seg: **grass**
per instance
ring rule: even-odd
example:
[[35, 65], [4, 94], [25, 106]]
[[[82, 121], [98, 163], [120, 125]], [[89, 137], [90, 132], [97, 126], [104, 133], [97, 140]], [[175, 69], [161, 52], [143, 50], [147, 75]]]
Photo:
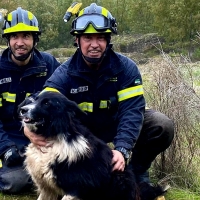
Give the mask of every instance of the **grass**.
[[28, 195], [28, 193], [24, 194], [14, 195], [8, 195], [0, 193], [0, 200], [35, 200], [37, 199], [37, 195], [33, 193], [29, 193]]
[[175, 189], [177, 188], [169, 190], [165, 196], [166, 200], [199, 200], [200, 198], [200, 194], [194, 193], [191, 192], [184, 189], [185, 190], [181, 189]]
[[[165, 196], [165, 199], [168, 200], [199, 200], [200, 198], [200, 194], [194, 193], [191, 192], [186, 190], [174, 188], [170, 188], [172, 189], [169, 189]], [[35, 200], [37, 199], [37, 195], [33, 193], [29, 194], [13, 195], [7, 195], [0, 193], [0, 200]]]
[[8, 47], [4, 45], [0, 45], [0, 48], [4, 49]]

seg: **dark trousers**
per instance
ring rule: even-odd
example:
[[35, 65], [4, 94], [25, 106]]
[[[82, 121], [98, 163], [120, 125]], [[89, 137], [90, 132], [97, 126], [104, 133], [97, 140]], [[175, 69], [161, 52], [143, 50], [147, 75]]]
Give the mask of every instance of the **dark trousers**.
[[174, 124], [172, 120], [170, 119], [165, 115], [159, 112], [149, 109], [145, 111], [143, 127], [142, 128], [141, 133], [135, 146], [133, 149], [132, 158], [130, 162], [130, 166], [131, 164], [136, 175], [137, 174], [141, 174], [148, 170], [150, 167], [152, 162], [156, 157], [159, 154], [167, 149], [170, 145], [174, 137]]
[[11, 194], [19, 193], [21, 192], [30, 191], [33, 185], [32, 181], [30, 177], [27, 173], [22, 164], [17, 166], [9, 167], [6, 166], [2, 160], [2, 165], [0, 168], [0, 192]]

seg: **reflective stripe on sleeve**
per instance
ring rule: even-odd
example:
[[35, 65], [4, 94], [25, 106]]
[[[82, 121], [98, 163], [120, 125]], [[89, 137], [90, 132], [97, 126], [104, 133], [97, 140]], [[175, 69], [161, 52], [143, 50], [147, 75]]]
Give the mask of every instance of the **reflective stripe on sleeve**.
[[8, 92], [4, 92], [6, 93], [2, 93], [3, 99], [4, 99], [9, 102], [13, 102], [14, 103], [16, 98], [16, 94], [12, 94]]
[[32, 94], [30, 93], [26, 93], [26, 97], [30, 96]]
[[78, 104], [79, 107], [82, 111], [93, 112], [93, 103], [85, 102], [81, 102], [83, 103]]
[[101, 99], [99, 108], [108, 108], [108, 101], [106, 100], [102, 100]]
[[143, 86], [141, 85], [137, 85], [139, 86], [135, 86], [133, 87], [127, 88], [118, 92], [118, 102], [120, 102], [127, 99], [137, 96], [143, 95], [144, 94], [143, 90]]

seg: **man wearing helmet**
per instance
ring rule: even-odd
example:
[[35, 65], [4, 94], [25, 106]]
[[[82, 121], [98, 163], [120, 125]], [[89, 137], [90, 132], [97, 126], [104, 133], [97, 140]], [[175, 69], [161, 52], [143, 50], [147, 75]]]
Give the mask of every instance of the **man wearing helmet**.
[[32, 13], [19, 7], [15, 10], [7, 15], [4, 21], [2, 37], [6, 39], [8, 46], [4, 51], [0, 57], [0, 191], [8, 193], [16, 193], [30, 187], [32, 183], [29, 177], [25, 172], [23, 168], [23, 152], [29, 141], [24, 135], [21, 127], [21, 123], [17, 115], [17, 107], [25, 98], [31, 94], [41, 90], [43, 85], [53, 72], [60, 64], [54, 57], [49, 54], [43, 52], [39, 52], [35, 47], [39, 39], [40, 32], [37, 19]]
[[[72, 23], [72, 29], [70, 33], [76, 37], [76, 44], [78, 48], [74, 55], [68, 60], [60, 66], [46, 82], [44, 86], [44, 90], [58, 91], [77, 103], [83, 111], [87, 112], [87, 117], [83, 121], [91, 131], [98, 137], [107, 143], [113, 142], [114, 146], [113, 155], [113, 170], [123, 170], [128, 160], [131, 158], [129, 165], [131, 165], [136, 176], [136, 181], [140, 187], [151, 187], [148, 174], [147, 172], [156, 156], [170, 146], [174, 135], [174, 131], [173, 122], [163, 114], [152, 110], [145, 110], [145, 100], [143, 95], [142, 80], [141, 75], [135, 63], [130, 59], [112, 50], [112, 46], [110, 42], [112, 33], [117, 34], [117, 28], [116, 21], [107, 9], [106, 9], [94, 3], [80, 11], [78, 16]], [[34, 143], [41, 146], [47, 145], [46, 141], [25, 129], [25, 135]]]

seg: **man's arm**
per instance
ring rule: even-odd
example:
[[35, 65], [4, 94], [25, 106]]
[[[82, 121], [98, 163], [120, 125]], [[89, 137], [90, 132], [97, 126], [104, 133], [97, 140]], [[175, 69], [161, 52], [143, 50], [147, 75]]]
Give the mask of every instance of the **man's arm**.
[[3, 124], [0, 119], [0, 157], [2, 157], [7, 150], [13, 146], [15, 146], [15, 143], [9, 140], [7, 133], [6, 133], [3, 128]]

